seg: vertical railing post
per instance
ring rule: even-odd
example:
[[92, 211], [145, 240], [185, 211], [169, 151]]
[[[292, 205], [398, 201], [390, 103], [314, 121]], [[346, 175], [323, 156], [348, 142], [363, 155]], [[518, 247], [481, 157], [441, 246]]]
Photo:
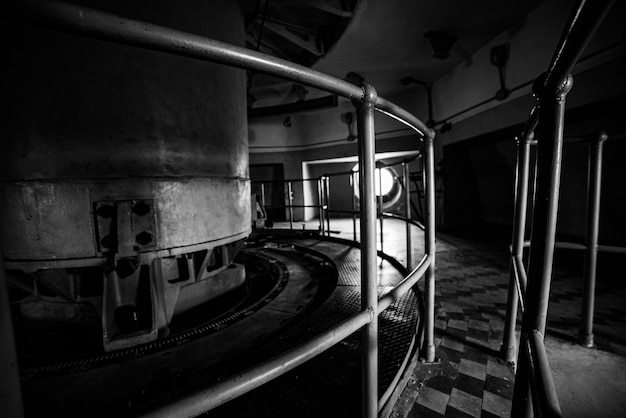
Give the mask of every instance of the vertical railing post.
[[425, 235], [425, 252], [429, 255], [431, 262], [429, 267], [425, 275], [425, 291], [426, 295], [424, 329], [424, 337], [422, 351], [425, 362], [435, 362], [435, 356], [434, 334], [435, 312], [435, 223], [435, 177], [434, 150], [434, 136], [428, 134], [424, 139], [424, 150], [423, 179], [426, 206], [425, 221], [426, 232]]
[[529, 133], [517, 139], [517, 157], [515, 187], [515, 202], [513, 224], [513, 234], [511, 248], [510, 276], [503, 341], [501, 348], [501, 354], [504, 360], [508, 362], [515, 362], [516, 348], [516, 337], [515, 333], [516, 329], [517, 313], [519, 301], [518, 284], [519, 279], [516, 275], [515, 260], [517, 259], [521, 260], [523, 256], [524, 243], [526, 224], [527, 204], [529, 185], [530, 159], [530, 147], [533, 134]]
[[326, 218], [327, 226], [326, 230], [327, 232], [327, 236], [330, 236], [330, 212], [329, 201], [329, 197], [330, 191], [329, 193], [330, 184], [329, 179], [330, 179], [329, 175], [324, 177], [325, 185], [325, 198]]
[[597, 269], [597, 250], [599, 230], [600, 205], [602, 165], [602, 150], [603, 144], [607, 137], [606, 133], [600, 132], [597, 136], [590, 141], [589, 148], [588, 179], [587, 207], [586, 218], [586, 244], [582, 314], [582, 323], [580, 331], [580, 340], [581, 344], [587, 347], [592, 347], [594, 343], [593, 336], [593, 320], [595, 297], [596, 269]]
[[353, 240], [357, 242], [356, 222], [355, 205], [356, 207], [355, 202], [356, 198], [355, 193], [356, 184], [355, 177], [356, 174], [354, 172], [350, 174], [350, 179], [352, 191], [351, 202], [352, 213], [353, 231]]
[[289, 216], [290, 230], [293, 230], [293, 204], [292, 206], [293, 198], [292, 183], [290, 180], [288, 183], [288, 194]]
[[327, 236], [329, 232], [327, 225], [328, 210], [327, 206], [326, 195], [326, 182], [325, 175], [321, 177], [322, 202], [323, 214], [325, 227], [324, 225], [324, 230]]
[[[378, 201], [378, 214], [380, 226], [380, 251], [382, 252], [384, 251], [383, 224], [383, 206], [382, 183], [382, 167], [377, 169], [378, 185], [379, 185], [377, 193]], [[382, 258], [381, 261], [382, 264]]]
[[0, 410], [5, 417], [15, 417], [19, 418], [24, 416], [22, 403], [21, 390], [18, 365], [10, 308], [6, 274], [1, 251], [0, 249]]
[[376, 204], [375, 187], [375, 145], [374, 106], [377, 96], [375, 89], [367, 83], [364, 87], [364, 95], [363, 102], [358, 104], [359, 146], [359, 165], [361, 248], [361, 309], [372, 311], [372, 321], [362, 330], [361, 337], [362, 371], [362, 417], [373, 418], [377, 416], [378, 408], [378, 331], [377, 300]]
[[410, 194], [410, 186], [409, 177], [410, 173], [409, 162], [407, 161], [402, 163], [403, 167], [404, 186], [405, 192], [405, 215], [407, 219], [406, 224], [406, 232], [407, 270], [411, 271], [412, 261], [412, 252], [411, 233], [409, 220], [411, 219]]
[[324, 236], [324, 230], [323, 209], [323, 204], [321, 188], [321, 180], [319, 177], [316, 182], [317, 193], [318, 201], [318, 208], [319, 230], [322, 236], [323, 234]]
[[[522, 324], [522, 339], [528, 338], [536, 331], [545, 334], [555, 242], [562, 157], [565, 98], [572, 85], [572, 75], [565, 77], [558, 85], [544, 85], [545, 75], [539, 78], [532, 89], [539, 101], [539, 122], [536, 130], [538, 139], [537, 154], [536, 184], [532, 222], [532, 231], [524, 314]], [[512, 409], [513, 416], [529, 416], [529, 367], [527, 353], [520, 349], [518, 355], [518, 372], [516, 376]]]
[[[269, 220], [269, 217], [268, 212], [266, 208], [265, 199], [265, 187], [264, 183], [261, 183], [261, 205], [266, 217], [265, 221], [264, 222]], [[268, 225], [266, 224], [264, 223], [264, 225]]]

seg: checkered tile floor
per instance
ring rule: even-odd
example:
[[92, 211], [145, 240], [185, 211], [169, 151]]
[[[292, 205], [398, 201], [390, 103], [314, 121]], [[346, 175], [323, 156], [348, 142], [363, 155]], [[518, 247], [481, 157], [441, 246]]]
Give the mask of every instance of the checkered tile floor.
[[[596, 286], [595, 295], [594, 318], [594, 337], [595, 345], [600, 349], [626, 356], [626, 303], [626, 291], [613, 288], [601, 283]], [[579, 334], [579, 326], [581, 319], [582, 294], [583, 282], [580, 277], [572, 277], [560, 271], [556, 271], [553, 276], [548, 327], [548, 331], [564, 339], [575, 340]]]
[[[509, 276], [509, 270], [506, 246], [473, 242], [469, 240], [441, 234], [438, 238], [436, 289], [436, 352], [440, 361], [436, 364], [420, 364], [415, 369], [411, 380], [392, 413], [392, 417], [509, 417], [510, 413], [514, 379], [513, 368], [499, 359], [499, 350], [502, 342]], [[577, 338], [580, 322], [582, 279], [555, 269], [549, 312], [548, 332], [573, 341]], [[623, 307], [626, 292], [599, 286], [596, 291], [595, 328], [596, 344], [602, 349], [619, 353], [626, 352], [622, 346], [626, 333], [626, 311]]]
[[506, 261], [469, 247], [464, 248], [461, 242], [450, 239], [437, 254], [437, 282], [436, 299], [438, 308], [436, 314], [436, 351], [439, 361], [435, 364], [421, 364], [415, 368], [412, 379], [392, 414], [395, 417], [509, 417], [513, 390], [514, 373], [511, 366], [499, 360], [498, 353], [502, 340], [508, 283]]
[[[391, 417], [509, 417], [513, 392], [514, 374], [512, 367], [501, 360], [499, 354], [503, 333], [509, 276], [508, 237], [498, 237], [494, 242], [480, 233], [455, 236], [442, 234], [437, 237], [436, 280], [436, 298], [437, 306], [435, 330], [436, 355], [439, 361], [434, 364], [419, 364], [414, 369], [408, 384], [391, 413]], [[573, 274], [560, 271], [557, 264], [554, 270], [548, 321], [548, 333], [566, 340], [577, 341], [581, 316], [582, 270]], [[596, 287], [596, 298], [594, 330], [596, 344], [600, 349], [626, 355], [626, 291], [600, 284]], [[394, 220], [385, 220], [384, 233], [384, 251], [401, 261], [405, 262], [404, 224]], [[331, 229], [339, 231], [341, 237], [352, 238], [352, 220], [332, 220]], [[422, 232], [414, 228], [412, 235], [414, 261], [423, 255]]]

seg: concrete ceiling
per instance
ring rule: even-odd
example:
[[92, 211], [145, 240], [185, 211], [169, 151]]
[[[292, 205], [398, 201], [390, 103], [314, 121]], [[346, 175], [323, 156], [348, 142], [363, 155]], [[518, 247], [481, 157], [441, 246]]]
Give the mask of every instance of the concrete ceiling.
[[[410, 77], [425, 82], [437, 80], [460, 64], [469, 60], [476, 51], [500, 34], [507, 30], [514, 31], [527, 13], [540, 4], [544, 0], [436, 0], [361, 0], [356, 3], [328, 0], [302, 0], [295, 9], [293, 0], [269, 0], [268, 9], [289, 10], [289, 14], [281, 15], [286, 19], [290, 19], [300, 26], [312, 25], [314, 30], [333, 31], [333, 35], [319, 38], [326, 39], [323, 52], [303, 63], [317, 70], [342, 78], [350, 72], [356, 73], [375, 86], [380, 95], [389, 97], [405, 88], [401, 82], [402, 77]], [[255, 107], [262, 105], [273, 97], [277, 102], [284, 103], [292, 100], [292, 85], [259, 75], [252, 84], [252, 94], [260, 100]], [[444, 32], [456, 38], [448, 57], [443, 59], [434, 57], [431, 42], [423, 35], [430, 31]], [[293, 42], [274, 37], [272, 41], [275, 46], [284, 42], [290, 55], [295, 56]], [[259, 15], [253, 17], [256, 21], [249, 34], [248, 39], [254, 41], [255, 29], [258, 37]], [[325, 27], [319, 24], [326, 15], [333, 23]], [[336, 13], [323, 11], [324, 6], [333, 7]], [[345, 14], [339, 18], [337, 10], [343, 10]], [[298, 14], [311, 17], [300, 19]], [[262, 12], [262, 7], [257, 7], [257, 13]]]

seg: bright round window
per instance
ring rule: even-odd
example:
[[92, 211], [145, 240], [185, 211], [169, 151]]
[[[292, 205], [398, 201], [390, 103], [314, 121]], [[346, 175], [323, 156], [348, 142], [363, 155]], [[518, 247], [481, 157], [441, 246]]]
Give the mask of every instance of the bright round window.
[[[387, 197], [398, 188], [397, 187], [396, 181], [394, 173], [390, 169], [386, 167], [380, 168], [375, 168], [375, 192], [376, 196], [380, 196]], [[356, 186], [354, 192], [358, 199], [359, 196], [358, 177], [356, 174], [359, 168], [358, 163], [351, 169], [355, 174], [354, 178], [356, 183]]]

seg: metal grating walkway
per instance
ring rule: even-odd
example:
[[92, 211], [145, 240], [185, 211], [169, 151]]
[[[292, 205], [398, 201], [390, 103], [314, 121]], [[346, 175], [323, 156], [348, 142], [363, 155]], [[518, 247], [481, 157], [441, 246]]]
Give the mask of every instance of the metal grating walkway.
[[[283, 238], [241, 251], [245, 259], [264, 261], [275, 267], [277, 281], [267, 294], [249, 306], [244, 304], [202, 325], [154, 344], [138, 347], [128, 352], [123, 350], [96, 357], [76, 361], [80, 367], [59, 363], [44, 367], [22, 370], [22, 381], [28, 416], [133, 416], [146, 411], [159, 403], [198, 387], [212, 384], [275, 356], [307, 340], [360, 311], [360, 250], [343, 243], [307, 238]], [[204, 415], [211, 417], [290, 417], [359, 416], [361, 401], [361, 368], [359, 332], [309, 362], [275, 380]], [[409, 350], [418, 320], [418, 296], [411, 291], [379, 316], [379, 394], [383, 393], [392, 381]], [[388, 262], [379, 260], [379, 296], [402, 279], [402, 274]]]
[[[359, 334], [357, 333], [306, 364], [270, 383], [205, 415], [209, 417], [281, 417], [360, 416], [361, 390], [361, 368]], [[338, 271], [337, 286], [328, 299], [314, 311], [303, 317], [292, 327], [256, 351], [256, 355], [263, 357], [274, 355], [342, 321], [360, 310], [360, 250], [340, 243], [308, 238], [280, 238], [281, 245], [295, 244], [327, 255], [336, 266]], [[418, 321], [418, 299], [415, 293], [408, 293], [379, 316], [379, 395], [383, 392], [392, 381], [409, 349]], [[379, 265], [379, 297], [404, 277], [390, 263], [383, 261]]]

